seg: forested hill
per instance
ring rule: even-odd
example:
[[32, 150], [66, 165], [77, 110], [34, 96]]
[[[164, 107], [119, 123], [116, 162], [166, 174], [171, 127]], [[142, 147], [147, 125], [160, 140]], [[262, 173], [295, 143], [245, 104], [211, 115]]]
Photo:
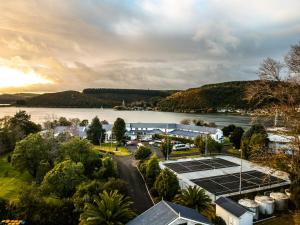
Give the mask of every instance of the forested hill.
[[136, 104], [140, 104], [150, 106], [154, 106], [160, 101], [174, 92], [170, 91], [150, 90], [127, 89], [86, 89], [81, 92], [73, 91], [66, 91], [62, 92], [41, 94], [41, 95], [15, 102], [17, 105], [21, 105], [31, 107], [65, 107], [94, 108], [107, 107], [107, 108], [121, 105], [124, 99], [126, 105]]
[[30, 93], [19, 93], [17, 94], [1, 94], [0, 97], [0, 104], [13, 104], [17, 102], [18, 101], [20, 101], [28, 99], [33, 97], [38, 96], [38, 94]]
[[248, 104], [246, 100], [244, 100], [246, 87], [258, 81], [235, 81], [229, 82], [205, 85], [201, 87], [197, 88], [188, 89], [184, 91], [177, 92], [172, 95], [167, 97], [158, 104], [159, 109], [163, 111], [190, 112], [192, 111], [199, 112], [212, 112], [222, 108], [241, 109], [248, 109]]
[[147, 103], [154, 104], [175, 92], [175, 91], [156, 90], [134, 89], [118, 89], [102, 88], [98, 88], [96, 89], [84, 89], [83, 92], [86, 95], [97, 98], [102, 100], [104, 99], [108, 99], [112, 102], [111, 103], [112, 106], [121, 105], [123, 101], [124, 100], [126, 104], [130, 104], [136, 102], [143, 101]]

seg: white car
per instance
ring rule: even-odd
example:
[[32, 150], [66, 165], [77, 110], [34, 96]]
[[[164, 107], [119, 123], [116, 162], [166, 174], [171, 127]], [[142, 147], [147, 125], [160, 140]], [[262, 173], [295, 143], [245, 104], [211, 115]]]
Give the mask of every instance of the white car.
[[175, 144], [172, 149], [175, 151], [185, 150], [189, 150], [190, 149], [190, 145], [184, 144]]
[[137, 145], [138, 149], [140, 147], [144, 147], [144, 144], [142, 143], [138, 143]]

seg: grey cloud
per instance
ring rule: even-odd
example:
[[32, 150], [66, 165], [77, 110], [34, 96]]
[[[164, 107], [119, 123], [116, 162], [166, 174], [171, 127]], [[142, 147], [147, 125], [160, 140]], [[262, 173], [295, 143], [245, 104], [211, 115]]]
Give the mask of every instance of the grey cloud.
[[[265, 15], [256, 11], [250, 12], [237, 0], [222, 2], [212, 0], [207, 2], [191, 0], [181, 2], [168, 0], [154, 1], [150, 0], [130, 1], [98, 1], [94, 0], [84, 1], [75, 0], [69, 1], [35, 1], [31, 0], [23, 1], [6, 1], [0, 5], [0, 59], [10, 66], [15, 68], [26, 69], [30, 68], [55, 83], [50, 85], [37, 85], [23, 88], [23, 90], [46, 91], [55, 91], [67, 89], [81, 90], [87, 87], [111, 87], [181, 89], [198, 86], [209, 83], [233, 80], [256, 79], [255, 69], [263, 58], [269, 56], [277, 58], [287, 52], [290, 45], [298, 42], [300, 31], [299, 24], [300, 18], [294, 10], [300, 4], [293, 0], [280, 9], [278, 0], [274, 4], [274, 9], [267, 10]], [[252, 1], [251, 10], [267, 6], [259, 1]]]

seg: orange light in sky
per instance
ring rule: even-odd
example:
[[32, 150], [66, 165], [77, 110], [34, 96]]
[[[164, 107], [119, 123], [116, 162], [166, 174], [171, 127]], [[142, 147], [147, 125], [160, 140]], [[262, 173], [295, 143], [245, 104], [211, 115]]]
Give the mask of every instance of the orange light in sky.
[[32, 70], [25, 72], [12, 68], [4, 66], [0, 66], [0, 88], [21, 87], [37, 84], [42, 84], [53, 83], [53, 82], [44, 78], [43, 77]]

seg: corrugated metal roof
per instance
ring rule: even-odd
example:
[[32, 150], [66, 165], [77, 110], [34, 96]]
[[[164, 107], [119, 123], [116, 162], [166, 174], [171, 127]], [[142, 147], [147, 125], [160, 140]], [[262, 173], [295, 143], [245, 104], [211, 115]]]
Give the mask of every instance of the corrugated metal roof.
[[196, 211], [196, 210], [186, 207], [185, 207], [181, 205], [175, 204], [171, 202], [166, 201], [167, 204], [174, 210], [179, 214], [180, 214], [180, 217], [183, 217], [192, 220], [197, 221], [203, 224], [211, 224], [208, 219], [203, 216]]
[[233, 215], [239, 218], [239, 217], [248, 212], [250, 212], [247, 209], [235, 202], [228, 198], [223, 197], [219, 197], [214, 203], [218, 205], [229, 212]]
[[127, 225], [166, 225], [168, 224], [177, 218], [178, 218], [178, 215], [165, 204], [164, 201], [160, 202], [149, 209], [126, 224]]
[[167, 225], [171, 222], [178, 218], [196, 221], [197, 223], [205, 225], [209, 225], [211, 224], [208, 219], [203, 216], [193, 209], [192, 209], [176, 204], [162, 200], [162, 201], [152, 207], [126, 224], [127, 225]]

